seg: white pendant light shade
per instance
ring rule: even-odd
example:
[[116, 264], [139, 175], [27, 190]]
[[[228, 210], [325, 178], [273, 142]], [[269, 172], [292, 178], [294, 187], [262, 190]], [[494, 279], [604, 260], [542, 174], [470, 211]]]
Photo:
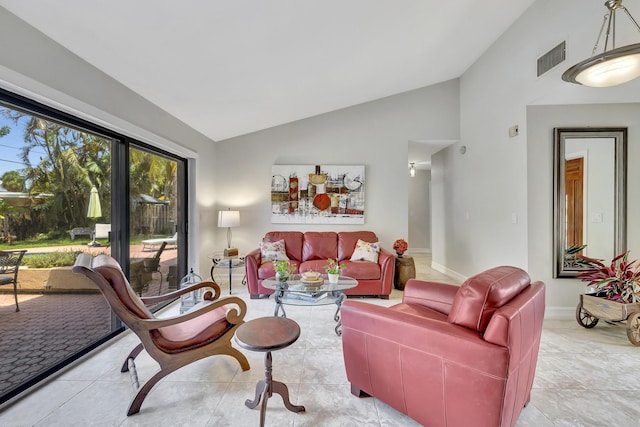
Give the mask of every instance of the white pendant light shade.
[[410, 177], [415, 177], [416, 174], [415, 163], [411, 162], [413, 163], [410, 163], [409, 174]]
[[[626, 7], [622, 6], [622, 0], [607, 0], [604, 4], [608, 9], [595, 45], [591, 57], [569, 68], [561, 77], [565, 81], [592, 87], [610, 87], [628, 82], [640, 76], [640, 43], [633, 44], [617, 48], [615, 47], [616, 35], [616, 18], [615, 14], [618, 9], [623, 10], [634, 26], [640, 33], [640, 27]], [[601, 54], [595, 54], [605, 28], [606, 28], [604, 50]], [[610, 37], [612, 41], [612, 49], [607, 50]]]
[[640, 43], [631, 45], [608, 51], [590, 58], [575, 65], [566, 71], [561, 78], [566, 81], [592, 87], [609, 87], [625, 83], [634, 79], [640, 76]]

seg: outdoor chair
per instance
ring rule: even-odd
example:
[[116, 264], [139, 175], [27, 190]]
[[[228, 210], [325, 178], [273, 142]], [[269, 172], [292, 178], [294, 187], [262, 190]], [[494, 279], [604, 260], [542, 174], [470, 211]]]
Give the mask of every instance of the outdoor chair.
[[152, 257], [144, 258], [134, 258], [130, 259], [130, 285], [137, 295], [141, 296], [149, 289], [149, 285], [153, 278], [153, 273], [158, 272], [160, 276], [159, 290], [158, 295], [160, 295], [163, 278], [163, 273], [159, 270], [160, 262], [160, 257], [166, 246], [166, 242], [165, 241]]
[[165, 243], [173, 245], [177, 245], [177, 232], [171, 237], [159, 238], [142, 240], [141, 242], [143, 246], [142, 250], [145, 251], [158, 245]]
[[20, 312], [17, 295], [17, 283], [19, 268], [26, 250], [15, 250], [13, 251], [0, 251], [0, 285], [13, 283], [13, 290], [16, 307], [16, 312]]
[[[114, 312], [138, 337], [141, 341], [127, 356], [121, 368], [121, 372], [130, 372], [134, 384], [138, 389], [127, 410], [128, 416], [139, 412], [143, 401], [154, 385], [167, 375], [188, 364], [212, 355], [229, 355], [238, 361], [243, 371], [250, 369], [247, 359], [240, 351], [232, 347], [231, 340], [246, 315], [246, 304], [241, 298], [230, 296], [219, 299], [221, 288], [214, 282], [201, 282], [161, 296], [139, 298], [133, 291], [116, 260], [107, 255], [102, 254], [92, 259], [91, 269], [77, 264], [73, 269], [74, 272], [83, 274], [96, 283]], [[175, 299], [182, 295], [202, 288], [212, 288], [205, 290], [202, 302], [183, 314], [163, 319], [157, 318], [144, 306]], [[143, 349], [160, 365], [160, 369], [139, 388], [135, 359]]]
[[158, 294], [159, 296], [161, 293], [163, 278], [163, 273], [159, 270], [160, 262], [160, 257], [166, 246], [168, 242], [163, 242], [158, 250], [153, 257], [149, 258], [143, 260], [143, 275], [145, 282], [147, 277], [151, 281], [153, 273], [160, 273], [160, 278]]

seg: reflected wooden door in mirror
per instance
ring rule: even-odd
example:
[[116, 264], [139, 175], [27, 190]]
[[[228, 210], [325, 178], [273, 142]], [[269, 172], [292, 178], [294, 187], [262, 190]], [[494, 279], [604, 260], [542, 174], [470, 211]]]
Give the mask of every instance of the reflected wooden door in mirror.
[[590, 266], [589, 259], [608, 260], [626, 250], [626, 152], [627, 128], [555, 128], [554, 136], [554, 277], [575, 277], [584, 269]]

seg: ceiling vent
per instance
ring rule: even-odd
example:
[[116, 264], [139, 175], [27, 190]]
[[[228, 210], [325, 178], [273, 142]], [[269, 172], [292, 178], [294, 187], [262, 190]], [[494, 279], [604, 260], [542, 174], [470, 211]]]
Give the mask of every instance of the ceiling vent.
[[537, 75], [538, 77], [545, 73], [552, 68], [559, 64], [565, 60], [565, 40], [542, 56], [537, 60]]

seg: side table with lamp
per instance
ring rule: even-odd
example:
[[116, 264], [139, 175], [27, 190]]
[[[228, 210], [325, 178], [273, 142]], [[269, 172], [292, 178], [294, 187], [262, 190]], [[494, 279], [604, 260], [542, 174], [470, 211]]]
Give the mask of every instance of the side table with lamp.
[[[237, 254], [234, 256], [228, 256], [222, 251], [216, 252], [210, 257], [213, 264], [210, 271], [211, 278], [215, 283], [214, 272], [216, 268], [228, 271], [229, 287], [229, 293], [232, 294], [232, 274], [234, 269], [245, 267], [244, 258], [245, 260], [244, 254]], [[241, 283], [246, 286], [246, 273]]]
[[[216, 267], [228, 270], [229, 282], [229, 293], [232, 294], [232, 271], [236, 268], [244, 267], [244, 256], [240, 256], [237, 248], [231, 246], [232, 234], [231, 228], [240, 226], [240, 216], [239, 211], [228, 209], [219, 211], [218, 220], [218, 227], [223, 228], [227, 227], [227, 247], [224, 251], [214, 253], [211, 257], [213, 264], [211, 268], [211, 278], [215, 281], [213, 275]], [[246, 276], [241, 283], [246, 284]]]

